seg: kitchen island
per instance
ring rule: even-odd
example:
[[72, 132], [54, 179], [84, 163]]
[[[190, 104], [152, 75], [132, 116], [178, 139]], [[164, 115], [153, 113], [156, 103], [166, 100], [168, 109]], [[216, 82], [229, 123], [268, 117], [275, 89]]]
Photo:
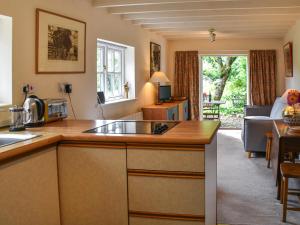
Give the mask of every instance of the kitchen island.
[[0, 180], [5, 182], [0, 183], [0, 203], [2, 210], [0, 214], [0, 222], [7, 225], [23, 224], [70, 225], [129, 225], [146, 225], [150, 224], [163, 225], [216, 225], [217, 154], [217, 142], [216, 133], [219, 127], [219, 122], [209, 121], [184, 121], [162, 135], [114, 134], [99, 134], [84, 133], [82, 132], [114, 121], [80, 121], [64, 120], [39, 128], [30, 129], [26, 132], [42, 134], [42, 137], [0, 148]]

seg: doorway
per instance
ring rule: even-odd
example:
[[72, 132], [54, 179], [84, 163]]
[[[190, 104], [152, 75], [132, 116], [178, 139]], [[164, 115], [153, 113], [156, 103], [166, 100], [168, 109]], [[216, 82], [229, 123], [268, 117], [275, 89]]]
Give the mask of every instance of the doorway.
[[200, 95], [201, 102], [200, 106], [203, 120], [221, 120], [221, 128], [230, 129], [241, 129], [244, 113], [244, 105], [247, 104], [248, 96], [248, 55], [201, 55], [201, 75], [200, 84], [201, 82]]

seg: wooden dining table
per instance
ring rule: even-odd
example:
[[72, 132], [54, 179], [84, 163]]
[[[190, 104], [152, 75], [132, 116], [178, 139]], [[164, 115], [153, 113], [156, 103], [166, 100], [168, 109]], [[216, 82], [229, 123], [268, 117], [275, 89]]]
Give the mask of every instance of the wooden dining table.
[[300, 153], [300, 134], [291, 132], [289, 126], [285, 124], [282, 120], [275, 120], [273, 123], [273, 132], [272, 130], [273, 136], [272, 148], [271, 157], [271, 164], [273, 176], [277, 186], [277, 199], [280, 199], [281, 183], [280, 165], [283, 161], [284, 163], [284, 158], [286, 153]]

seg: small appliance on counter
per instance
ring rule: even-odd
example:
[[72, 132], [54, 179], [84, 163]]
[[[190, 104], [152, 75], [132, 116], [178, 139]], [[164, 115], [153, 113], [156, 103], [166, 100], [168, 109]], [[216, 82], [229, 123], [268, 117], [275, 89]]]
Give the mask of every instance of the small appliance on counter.
[[43, 100], [45, 105], [44, 120], [45, 123], [51, 122], [67, 118], [68, 114], [67, 105], [67, 100], [63, 98], [59, 99], [45, 99]]
[[19, 106], [14, 106], [10, 108], [9, 109], [9, 110], [11, 114], [11, 119], [9, 131], [21, 131], [25, 130], [24, 121], [24, 108]]
[[36, 96], [34, 95], [30, 95], [25, 101], [23, 106], [25, 111], [25, 118], [24, 123], [25, 127], [36, 127], [44, 125], [44, 119], [45, 106], [44, 101], [40, 99]]

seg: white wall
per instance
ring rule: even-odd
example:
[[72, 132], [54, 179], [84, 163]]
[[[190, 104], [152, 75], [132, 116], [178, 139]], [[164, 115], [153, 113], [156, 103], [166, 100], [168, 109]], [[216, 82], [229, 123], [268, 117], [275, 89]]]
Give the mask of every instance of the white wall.
[[275, 49], [277, 52], [278, 76], [277, 79], [277, 95], [281, 95], [285, 89], [283, 58], [282, 41], [281, 39], [220, 39], [216, 38], [218, 39], [213, 43], [209, 42], [209, 40], [203, 39], [194, 39], [172, 40], [168, 42], [168, 48], [167, 52], [168, 58], [168, 76], [172, 81], [174, 77], [174, 67], [175, 51], [180, 51], [197, 50], [201, 54], [249, 54], [249, 50], [268, 49]]
[[287, 43], [288, 42], [293, 42], [293, 77], [289, 78], [286, 78], [286, 86], [287, 88], [300, 89], [300, 20], [289, 30], [284, 39], [284, 43], [282, 43], [283, 45]]
[[[162, 45], [162, 70], [166, 69], [165, 51], [166, 43], [165, 39], [123, 20], [118, 16], [108, 14], [104, 9], [93, 8], [90, 0], [0, 0], [0, 14], [13, 17], [13, 104], [22, 104], [23, 96], [21, 90], [23, 84], [30, 83], [35, 87], [35, 94], [41, 98], [52, 97], [50, 98], [60, 97], [61, 95], [58, 91], [58, 82], [69, 82], [73, 84], [73, 92], [72, 94], [74, 106], [78, 117], [84, 119], [96, 119], [100, 114], [95, 107], [96, 99], [96, 42], [97, 38], [108, 40], [121, 43], [135, 47], [136, 65], [136, 86], [137, 100], [124, 103], [108, 105], [104, 107], [106, 118], [117, 118], [137, 111], [142, 106], [154, 103], [154, 97], [153, 86], [147, 82], [149, 75], [150, 59], [149, 51], [150, 40]], [[86, 48], [86, 74], [56, 75], [35, 75], [35, 8], [40, 8], [51, 11], [88, 22], [87, 23]]]

